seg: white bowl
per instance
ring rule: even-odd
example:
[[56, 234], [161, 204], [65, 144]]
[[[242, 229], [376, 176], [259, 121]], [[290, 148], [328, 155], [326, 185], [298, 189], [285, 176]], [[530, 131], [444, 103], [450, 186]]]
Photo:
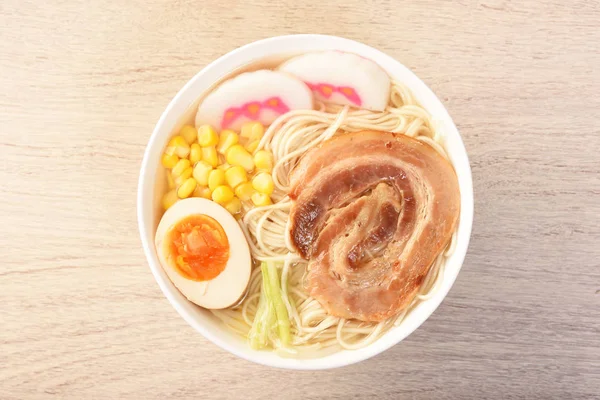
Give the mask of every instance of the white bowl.
[[[313, 370], [334, 368], [352, 364], [377, 355], [404, 339], [425, 321], [441, 303], [457, 277], [466, 253], [471, 233], [473, 214], [473, 195], [471, 173], [466, 150], [455, 125], [441, 102], [429, 88], [414, 74], [397, 60], [367, 45], [339, 37], [309, 34], [274, 37], [249, 44], [230, 52], [208, 65], [191, 79], [175, 96], [161, 116], [153, 132], [145, 152], [140, 173], [137, 204], [139, 229], [144, 250], [152, 272], [162, 291], [177, 311], [187, 322], [204, 336], [222, 348], [244, 359], [272, 367]], [[313, 359], [298, 359], [282, 358], [273, 352], [252, 350], [243, 339], [230, 332], [209, 312], [188, 301], [170, 281], [159, 263], [153, 240], [160, 215], [160, 198], [163, 188], [158, 182], [164, 182], [164, 172], [159, 159], [168, 140], [186, 121], [191, 119], [202, 96], [219, 81], [233, 72], [260, 61], [279, 59], [286, 55], [323, 50], [339, 50], [358, 54], [374, 61], [387, 71], [390, 76], [408, 86], [419, 101], [441, 125], [446, 138], [446, 147], [458, 176], [461, 194], [461, 208], [456, 249], [447, 261], [441, 287], [432, 298], [417, 305], [398, 327], [394, 327], [378, 340], [362, 349], [350, 351], [341, 351], [325, 357]]]

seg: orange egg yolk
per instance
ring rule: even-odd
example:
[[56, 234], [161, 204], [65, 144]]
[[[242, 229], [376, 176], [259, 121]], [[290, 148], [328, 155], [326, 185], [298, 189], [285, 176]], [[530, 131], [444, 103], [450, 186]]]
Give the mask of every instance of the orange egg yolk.
[[201, 281], [211, 280], [218, 276], [225, 268], [230, 254], [230, 248], [227, 236], [221, 225], [214, 219], [205, 215], [193, 215], [185, 218], [176, 223], [170, 230], [166, 239], [169, 246], [170, 255], [181, 275], [190, 280]]

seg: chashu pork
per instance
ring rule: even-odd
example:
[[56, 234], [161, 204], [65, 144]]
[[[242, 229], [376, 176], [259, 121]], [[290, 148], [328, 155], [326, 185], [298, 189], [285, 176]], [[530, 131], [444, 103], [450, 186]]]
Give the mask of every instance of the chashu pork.
[[363, 131], [336, 136], [304, 155], [290, 175], [291, 186], [289, 196], [294, 201], [290, 214], [290, 235], [292, 243], [303, 258], [309, 260], [309, 271], [306, 284], [310, 295], [319, 301], [329, 314], [340, 317], [365, 321], [381, 321], [395, 315], [408, 306], [416, 295], [432, 264], [448, 243], [456, 227], [460, 209], [460, 196], [457, 178], [452, 165], [429, 145], [404, 135], [375, 131]]

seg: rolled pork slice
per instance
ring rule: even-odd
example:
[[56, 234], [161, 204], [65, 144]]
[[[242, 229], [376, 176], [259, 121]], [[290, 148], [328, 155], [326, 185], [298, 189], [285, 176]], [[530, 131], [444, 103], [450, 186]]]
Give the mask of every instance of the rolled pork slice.
[[404, 135], [377, 131], [363, 131], [336, 136], [304, 155], [290, 176], [291, 189], [289, 195], [292, 200], [290, 232], [291, 241], [301, 256], [309, 261], [307, 280], [308, 291], [332, 316], [365, 321], [382, 321], [397, 314], [410, 304], [418, 292], [433, 263], [448, 243], [456, 227], [460, 210], [460, 194], [457, 178], [452, 165], [429, 145]]

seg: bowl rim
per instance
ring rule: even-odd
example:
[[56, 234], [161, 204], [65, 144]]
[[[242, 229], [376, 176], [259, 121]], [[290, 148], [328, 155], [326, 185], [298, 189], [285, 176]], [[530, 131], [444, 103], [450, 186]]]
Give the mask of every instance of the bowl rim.
[[[138, 226], [143, 249], [151, 271], [162, 292], [181, 317], [191, 326], [209, 340], [221, 348], [245, 360], [272, 367], [301, 370], [316, 370], [336, 368], [360, 362], [383, 352], [406, 338], [427, 320], [445, 298], [456, 279], [464, 262], [471, 235], [474, 207], [474, 202], [471, 171], [467, 153], [461, 136], [442, 102], [420, 78], [397, 60], [379, 50], [360, 42], [336, 36], [313, 34], [298, 34], [272, 37], [252, 42], [228, 52], [207, 65], [192, 77], [178, 92], [163, 112], [154, 128], [144, 152], [138, 184], [137, 201], [137, 212]], [[271, 51], [271, 48], [285, 48], [293, 42], [304, 51], [316, 51], [329, 47], [351, 47], [359, 54], [369, 53], [369, 58], [375, 57], [378, 64], [386, 63], [394, 66], [412, 79], [419, 88], [420, 97], [426, 97], [437, 107], [438, 117], [443, 120], [448, 136], [453, 136], [453, 146], [457, 147], [456, 154], [451, 154], [459, 160], [452, 160], [459, 179], [461, 195], [461, 213], [459, 221], [460, 227], [455, 251], [451, 257], [454, 263], [454, 274], [450, 276], [445, 275], [443, 285], [433, 298], [426, 301], [428, 309], [417, 316], [411, 327], [390, 336], [395, 327], [387, 334], [362, 349], [336, 352], [344, 356], [301, 359], [278, 357], [266, 357], [263, 352], [250, 349], [241, 350], [233, 346], [212, 331], [201, 324], [175, 296], [172, 285], [160, 273], [161, 266], [153, 253], [154, 241], [148, 239], [147, 231], [153, 229], [145, 218], [151, 203], [146, 197], [148, 190], [147, 180], [151, 173], [150, 160], [160, 134], [164, 129], [174, 109], [178, 107], [184, 98], [194, 98], [191, 89], [211, 71], [226, 67], [231, 64], [240, 66], [265, 56], [281, 54], [281, 50]], [[197, 99], [203, 93], [198, 93], [194, 95]], [[458, 166], [456, 162], [460, 163], [460, 174]], [[242, 61], [232, 62], [237, 58]], [[252, 55], [253, 51], [259, 55]]]

